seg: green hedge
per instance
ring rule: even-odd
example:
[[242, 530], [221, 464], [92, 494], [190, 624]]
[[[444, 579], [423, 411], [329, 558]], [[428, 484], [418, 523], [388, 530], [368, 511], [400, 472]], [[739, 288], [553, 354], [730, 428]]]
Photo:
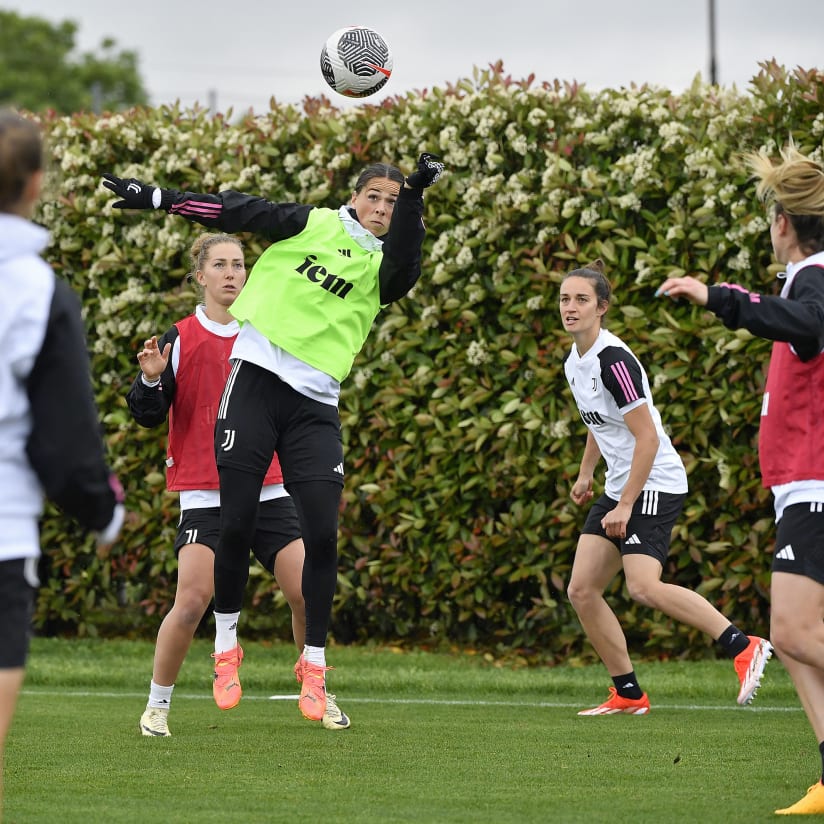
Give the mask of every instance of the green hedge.
[[[129, 419], [123, 397], [136, 371], [135, 353], [143, 340], [192, 309], [195, 298], [185, 283], [187, 248], [200, 228], [173, 216], [114, 212], [99, 175], [106, 170], [167, 186], [204, 192], [232, 188], [277, 199], [336, 206], [347, 197], [360, 167], [385, 159], [409, 170], [422, 149], [441, 153], [450, 172], [427, 195], [424, 276], [411, 296], [382, 313], [344, 388], [341, 407], [348, 467], [340, 527], [340, 573], [332, 634], [341, 643], [363, 640], [471, 647], [542, 661], [591, 655], [564, 592], [582, 514], [567, 497], [586, 435], [563, 379], [562, 360], [570, 344], [557, 318], [557, 288], [562, 273], [597, 256], [604, 258], [617, 295], [607, 325], [630, 342], [648, 368], [657, 403], [688, 468], [691, 490], [666, 572], [668, 579], [700, 590], [749, 631], [766, 632], [772, 522], [771, 497], [760, 485], [755, 445], [768, 343], [725, 330], [701, 310], [653, 299], [654, 288], [672, 271], [733, 280], [772, 291], [768, 222], [736, 157], [743, 149], [781, 146], [791, 135], [803, 150], [822, 158], [824, 75], [766, 63], [746, 91], [695, 84], [682, 95], [649, 86], [592, 92], [575, 84], [512, 80], [497, 65], [450, 86], [342, 111], [317, 98], [238, 120], [172, 107], [46, 121], [54, 173], [38, 216], [53, 232], [48, 258], [83, 296], [97, 390], [113, 464], [124, 481], [132, 516], [115, 551], [102, 556], [62, 518], [47, 517], [43, 538], [52, 570], [39, 601], [38, 620], [46, 631], [151, 635], [174, 593], [176, 499], [163, 488], [164, 430], [143, 431]], [[609, 592], [635, 646], [651, 656], [712, 655], [708, 639], [628, 601], [618, 579]], [[288, 609], [268, 577], [255, 569], [243, 628], [246, 636], [289, 636]], [[264, 247], [258, 238], [246, 238], [250, 264]]]

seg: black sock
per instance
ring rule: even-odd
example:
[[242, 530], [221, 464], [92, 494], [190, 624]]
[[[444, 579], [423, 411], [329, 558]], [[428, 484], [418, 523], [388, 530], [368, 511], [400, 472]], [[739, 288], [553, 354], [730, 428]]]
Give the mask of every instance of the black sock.
[[822, 761], [822, 776], [821, 781], [824, 785], [824, 740], [819, 745], [819, 750], [821, 755]]
[[729, 657], [735, 657], [747, 648], [750, 642], [749, 637], [735, 626], [732, 623], [721, 635], [716, 642], [725, 652]]
[[638, 684], [634, 671], [629, 672], [631, 673], [614, 677], [612, 679], [618, 695], [625, 698], [632, 699], [639, 699], [643, 697], [643, 692]]

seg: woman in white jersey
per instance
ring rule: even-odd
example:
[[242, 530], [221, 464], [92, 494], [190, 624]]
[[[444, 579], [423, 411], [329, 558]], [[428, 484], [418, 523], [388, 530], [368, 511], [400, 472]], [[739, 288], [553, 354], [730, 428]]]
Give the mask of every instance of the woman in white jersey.
[[381, 162], [368, 166], [358, 178], [349, 203], [336, 210], [292, 203], [280, 204], [232, 191], [206, 195], [163, 189], [105, 174], [103, 184], [121, 198], [112, 207], [163, 210], [227, 232], [251, 231], [272, 242], [254, 266], [248, 284], [230, 311], [241, 324], [215, 428], [215, 446], [221, 493], [221, 530], [215, 557], [216, 680], [241, 697], [238, 669], [242, 657], [236, 630], [248, 573], [248, 552], [262, 480], [276, 449], [283, 469], [285, 485], [297, 508], [305, 550], [302, 590], [306, 613], [306, 639], [294, 671], [301, 688], [298, 706], [306, 719], [321, 720], [326, 706], [326, 642], [337, 581], [337, 520], [344, 475], [343, 450], [338, 409], [339, 390], [381, 307], [404, 296], [419, 279], [423, 237], [423, 190], [437, 181], [444, 168], [438, 157], [423, 153], [414, 172], [406, 178], [396, 167]]
[[603, 595], [614, 576], [623, 570], [629, 595], [636, 601], [709, 634], [733, 660], [739, 681], [738, 704], [752, 701], [771, 651], [769, 641], [743, 633], [697, 592], [660, 580], [668, 554], [672, 529], [687, 494], [686, 470], [663, 427], [653, 402], [646, 373], [627, 345], [601, 326], [611, 300], [611, 289], [600, 260], [571, 272], [561, 281], [559, 314], [574, 343], [564, 363], [565, 374], [581, 416], [588, 429], [585, 450], [570, 496], [578, 506], [592, 500], [595, 468], [602, 456], [606, 465], [604, 493], [591, 505], [576, 550], [567, 593], [587, 636], [613, 680], [608, 701], [578, 715], [645, 714], [651, 709], [648, 697], [638, 684], [621, 625]]
[[89, 372], [88, 352], [79, 301], [66, 282], [56, 278], [50, 266], [40, 257], [49, 240], [48, 232], [31, 221], [43, 180], [43, 148], [39, 129], [33, 122], [7, 109], [0, 111], [0, 309], [0, 493], [0, 729], [0, 819], [2, 815], [3, 748], [24, 676], [37, 584], [37, 565], [40, 554], [39, 520], [45, 495], [85, 527], [96, 532], [99, 546], [114, 542], [124, 518], [122, 488], [107, 467]]
[[[132, 415], [141, 426], [160, 426], [168, 419], [167, 488], [179, 492], [181, 516], [174, 548], [179, 563], [174, 604], [162, 621], [157, 637], [149, 699], [139, 725], [142, 735], [169, 737], [168, 717], [174, 685], [199, 623], [212, 598], [214, 586], [214, 554], [220, 527], [220, 498], [213, 446], [215, 416], [230, 365], [229, 356], [240, 325], [227, 311], [247, 281], [242, 243], [232, 235], [201, 234], [190, 247], [191, 276], [202, 292], [203, 302], [196, 307], [195, 313], [175, 323], [159, 340], [153, 336], [136, 356], [141, 368], [126, 398]], [[275, 455], [263, 482], [252, 551], [262, 566], [274, 575], [292, 612], [292, 630], [296, 642], [302, 649], [305, 621], [301, 584], [304, 550], [295, 508], [284, 487], [278, 459]], [[328, 695], [322, 726], [333, 731], [350, 727], [349, 719], [337, 707], [334, 696]], [[215, 702], [225, 710], [224, 697], [236, 698], [214, 681]]]
[[779, 814], [824, 814], [824, 425], [824, 191], [824, 168], [789, 145], [775, 164], [763, 152], [746, 156], [757, 181], [757, 194], [772, 205], [770, 235], [775, 258], [787, 267], [780, 295], [755, 293], [734, 284], [707, 285], [691, 277], [670, 278], [662, 284], [657, 293], [708, 307], [731, 329], [745, 328], [754, 334], [773, 341], [759, 429], [759, 459], [763, 483], [774, 495], [777, 535], [772, 564], [770, 634], [777, 653], [791, 677], [817, 741], [822, 764], [822, 776], [796, 804], [775, 811]]

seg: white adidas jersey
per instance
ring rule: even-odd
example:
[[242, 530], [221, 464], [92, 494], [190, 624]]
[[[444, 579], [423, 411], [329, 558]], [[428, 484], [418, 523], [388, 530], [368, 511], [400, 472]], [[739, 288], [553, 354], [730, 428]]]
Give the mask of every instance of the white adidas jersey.
[[659, 449], [644, 489], [683, 495], [688, 489], [686, 473], [683, 463], [663, 428], [659, 412], [653, 404], [647, 375], [629, 348], [614, 334], [602, 328], [594, 345], [580, 358], [575, 344], [564, 362], [565, 374], [582, 419], [594, 436], [606, 465], [605, 494], [618, 501], [629, 475], [636, 440], [623, 420], [625, 415], [643, 403], [647, 404], [659, 437]]

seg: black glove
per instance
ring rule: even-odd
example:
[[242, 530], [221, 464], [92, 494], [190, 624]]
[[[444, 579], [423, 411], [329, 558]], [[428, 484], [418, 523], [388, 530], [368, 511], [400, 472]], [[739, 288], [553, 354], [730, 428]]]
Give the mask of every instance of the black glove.
[[439, 156], [428, 153], [422, 153], [418, 161], [417, 170], [406, 178], [406, 184], [412, 188], [421, 189], [429, 187], [439, 179], [444, 169], [444, 164]]
[[134, 178], [126, 179], [119, 178], [109, 173], [103, 173], [103, 186], [109, 189], [122, 199], [112, 204], [113, 208], [126, 209], [149, 209], [158, 208], [160, 204], [160, 192], [158, 191], [157, 204], [153, 200], [153, 196], [157, 187], [149, 186]]

